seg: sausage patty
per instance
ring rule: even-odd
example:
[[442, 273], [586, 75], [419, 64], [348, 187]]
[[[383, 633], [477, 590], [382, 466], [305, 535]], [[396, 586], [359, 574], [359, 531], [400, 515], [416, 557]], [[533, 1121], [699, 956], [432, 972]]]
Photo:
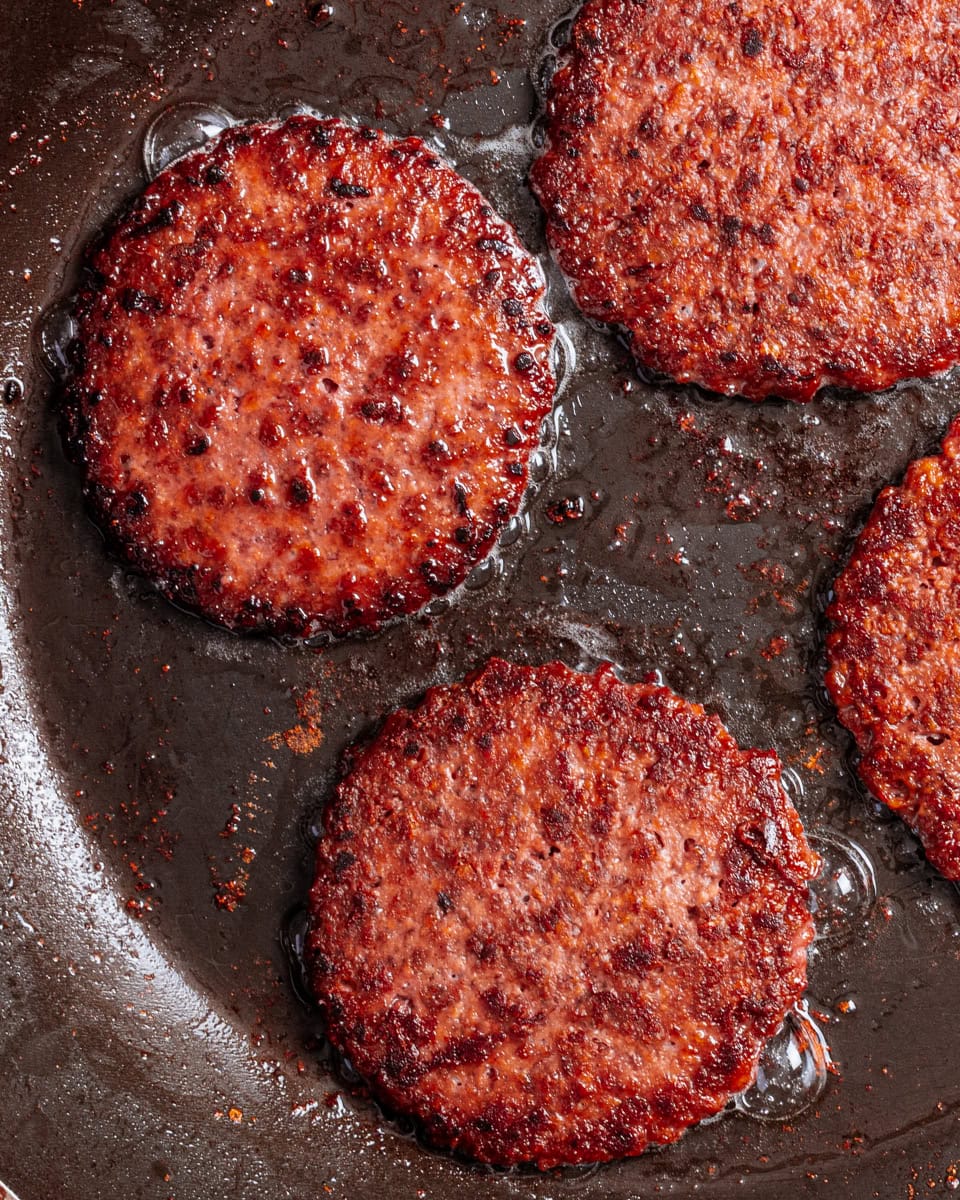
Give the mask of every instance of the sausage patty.
[[477, 191], [417, 139], [395, 140], [373, 130], [300, 115], [284, 123], [234, 127], [160, 174], [90, 255], [78, 304], [80, 364], [63, 411], [67, 447], [83, 464], [85, 491], [96, 518], [124, 557], [173, 599], [230, 628], [306, 635], [374, 627], [454, 587], [487, 552], [523, 499], [529, 458], [555, 389], [548, 359], [553, 335], [541, 304], [544, 288], [540, 267]]
[[918, 833], [931, 863], [950, 879], [960, 881], [960, 658], [960, 418], [947, 433], [940, 455], [912, 462], [900, 486], [882, 490], [846, 567], [836, 581], [829, 618], [827, 684], [842, 723], [853, 733], [860, 751], [859, 772], [872, 793], [896, 812]]
[[608, 666], [587, 677], [557, 663], [530, 669], [495, 660], [463, 684], [432, 689], [418, 709], [394, 712], [372, 744], [356, 752], [330, 804], [318, 851], [308, 947], [312, 984], [327, 1020], [330, 1038], [389, 1109], [416, 1117], [431, 1142], [494, 1164], [534, 1163], [541, 1168], [639, 1154], [648, 1144], [669, 1142], [752, 1082], [761, 1048], [803, 991], [812, 926], [806, 888], [818, 865], [783, 788], [775, 754], [740, 750], [718, 720], [660, 686], [623, 684]]
[[960, 30], [955, 6], [943, 0], [812, 0], [805, 4], [695, 0], [680, 7], [667, 0], [588, 0], [574, 24], [571, 45], [549, 91], [547, 151], [533, 166], [532, 184], [546, 211], [548, 238], [582, 308], [593, 317], [625, 327], [642, 367], [719, 391], [760, 399], [772, 393], [804, 401], [827, 383], [870, 390], [946, 368], [960, 359]]

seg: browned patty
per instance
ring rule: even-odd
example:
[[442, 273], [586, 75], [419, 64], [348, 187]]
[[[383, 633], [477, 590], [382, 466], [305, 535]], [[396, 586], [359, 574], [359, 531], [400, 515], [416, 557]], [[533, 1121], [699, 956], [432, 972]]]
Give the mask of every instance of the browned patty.
[[463, 684], [432, 689], [418, 709], [393, 713], [372, 745], [358, 751], [329, 808], [317, 858], [308, 949], [313, 987], [327, 1019], [330, 1039], [392, 1110], [416, 1117], [430, 1141], [490, 1163], [550, 1166], [636, 1155], [651, 1143], [670, 1142], [753, 1080], [760, 1048], [804, 990], [807, 946], [813, 933], [806, 888], [818, 865], [780, 781], [775, 754], [740, 750], [718, 720], [660, 686], [622, 684], [608, 666], [587, 677], [557, 663], [530, 669], [494, 660]]
[[828, 617], [832, 626], [827, 641], [829, 667], [826, 679], [841, 721], [855, 736], [860, 752], [859, 772], [870, 790], [917, 831], [930, 861], [949, 879], [960, 879], [960, 530], [960, 418], [949, 429], [940, 455], [912, 462], [900, 486], [883, 490], [846, 566], [836, 582]]
[[811, 0], [803, 5], [719, 0], [588, 0], [574, 24], [571, 46], [549, 92], [548, 148], [533, 168], [532, 183], [546, 211], [548, 238], [582, 308], [594, 318], [624, 326], [643, 367], [720, 391], [760, 399], [772, 393], [803, 401], [827, 383], [871, 390], [949, 367], [960, 358], [960, 30], [956, 6], [943, 0]]
[[168, 596], [231, 628], [309, 634], [371, 628], [455, 586], [490, 549], [499, 530], [520, 505], [527, 480], [527, 462], [555, 389], [548, 358], [553, 334], [542, 307], [543, 273], [483, 197], [418, 139], [394, 140], [374, 130], [299, 115], [285, 123], [236, 127], [161, 173], [90, 255], [78, 310], [82, 363], [65, 405], [66, 443], [83, 465], [86, 496], [114, 546]]

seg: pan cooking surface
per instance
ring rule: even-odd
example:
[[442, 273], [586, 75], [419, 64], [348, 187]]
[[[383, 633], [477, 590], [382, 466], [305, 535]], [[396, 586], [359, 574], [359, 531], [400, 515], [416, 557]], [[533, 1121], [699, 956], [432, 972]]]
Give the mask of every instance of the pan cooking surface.
[[[9, 22], [0, 79], [3, 277], [0, 286], [2, 601], [0, 908], [2, 1046], [0, 1177], [25, 1200], [77, 1195], [112, 1197], [683, 1196], [881, 1195], [952, 1193], [960, 1100], [953, 1017], [960, 978], [958, 893], [925, 865], [914, 838], [855, 784], [848, 741], [821, 697], [820, 616], [831, 581], [878, 488], [935, 445], [960, 401], [952, 378], [866, 398], [828, 394], [803, 407], [722, 400], [642, 384], [617, 340], [579, 318], [545, 252], [539, 213], [524, 182], [537, 135], [538, 96], [564, 32], [565, 0], [509, 8], [445, 3], [164, 3], [40, 0]], [[431, 1152], [331, 1075], [316, 1017], [297, 993], [295, 955], [318, 815], [342, 750], [389, 709], [478, 666], [490, 655], [591, 667], [609, 658], [631, 679], [657, 670], [666, 684], [720, 715], [741, 743], [779, 750], [794, 800], [833, 868], [820, 888], [807, 1008], [785, 1032], [801, 1075], [773, 1076], [722, 1118], [635, 1162], [545, 1175], [488, 1173]], [[83, 243], [143, 182], [144, 135], [157, 114], [174, 105], [148, 145], [151, 162], [198, 124], [285, 114], [299, 105], [426, 138], [483, 191], [546, 264], [550, 312], [560, 326], [562, 382], [524, 517], [457, 596], [373, 639], [314, 649], [236, 638], [172, 608], [107, 557], [58, 445], [47, 362], [62, 338], [66, 297]]]

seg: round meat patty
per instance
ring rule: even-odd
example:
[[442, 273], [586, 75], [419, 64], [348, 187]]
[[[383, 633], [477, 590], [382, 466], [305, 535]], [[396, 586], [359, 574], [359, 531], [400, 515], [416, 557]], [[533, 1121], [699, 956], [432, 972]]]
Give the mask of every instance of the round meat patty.
[[456, 586], [493, 545], [498, 531], [519, 508], [527, 481], [527, 461], [555, 392], [549, 359], [553, 333], [542, 307], [543, 272], [477, 190], [417, 139], [393, 140], [374, 130], [300, 115], [286, 122], [235, 127], [163, 172], [90, 255], [79, 303], [79, 367], [63, 411], [67, 447], [83, 464], [86, 496], [114, 546], [169, 597], [230, 628], [307, 635], [375, 627]]
[[532, 182], [546, 212], [548, 239], [586, 314], [624, 327], [642, 367], [715, 390], [759, 399], [772, 394], [805, 401], [826, 384], [871, 390], [949, 367], [960, 359], [960, 16], [947, 0], [909, 0], [891, 5], [868, 0], [812, 0], [804, 5], [700, 0], [679, 7], [665, 0], [588, 0], [574, 23], [571, 45], [548, 93], [548, 149], [533, 167]]
[[588, 677], [557, 663], [530, 669], [494, 660], [464, 684], [432, 689], [418, 709], [393, 713], [373, 743], [357, 752], [329, 807], [317, 859], [307, 951], [313, 987], [327, 1021], [330, 1038], [389, 1109], [416, 1117], [432, 1143], [496, 1164], [534, 1163], [541, 1168], [637, 1154], [718, 1110], [753, 1079], [760, 1050], [805, 988], [806, 949], [813, 935], [806, 888], [818, 865], [782, 786], [775, 754], [740, 750], [718, 720], [660, 686], [622, 684], [608, 666]]
[[827, 685], [842, 723], [853, 733], [860, 751], [859, 772], [868, 788], [918, 833], [931, 863], [947, 877], [960, 882], [960, 418], [949, 429], [940, 455], [912, 462], [900, 486], [882, 490], [848, 564], [836, 581], [829, 616]]

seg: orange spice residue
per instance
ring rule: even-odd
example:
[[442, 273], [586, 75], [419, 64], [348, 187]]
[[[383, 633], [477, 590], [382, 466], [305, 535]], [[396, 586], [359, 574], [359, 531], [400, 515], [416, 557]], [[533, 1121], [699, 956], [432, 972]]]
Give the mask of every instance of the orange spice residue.
[[289, 729], [271, 734], [265, 739], [272, 748], [279, 749], [284, 745], [295, 754], [308, 754], [317, 749], [323, 742], [324, 736], [320, 723], [321, 711], [319, 698], [313, 689], [308, 689], [302, 696], [294, 695], [299, 722]]
[[823, 747], [819, 747], [803, 764], [807, 770], [814, 771], [822, 776], [825, 772], [825, 768], [822, 764], [821, 760], [824, 752]]
[[761, 656], [768, 661], [771, 661], [782, 654], [788, 645], [787, 639], [782, 636], [778, 635], [771, 638], [764, 648], [759, 649]]

